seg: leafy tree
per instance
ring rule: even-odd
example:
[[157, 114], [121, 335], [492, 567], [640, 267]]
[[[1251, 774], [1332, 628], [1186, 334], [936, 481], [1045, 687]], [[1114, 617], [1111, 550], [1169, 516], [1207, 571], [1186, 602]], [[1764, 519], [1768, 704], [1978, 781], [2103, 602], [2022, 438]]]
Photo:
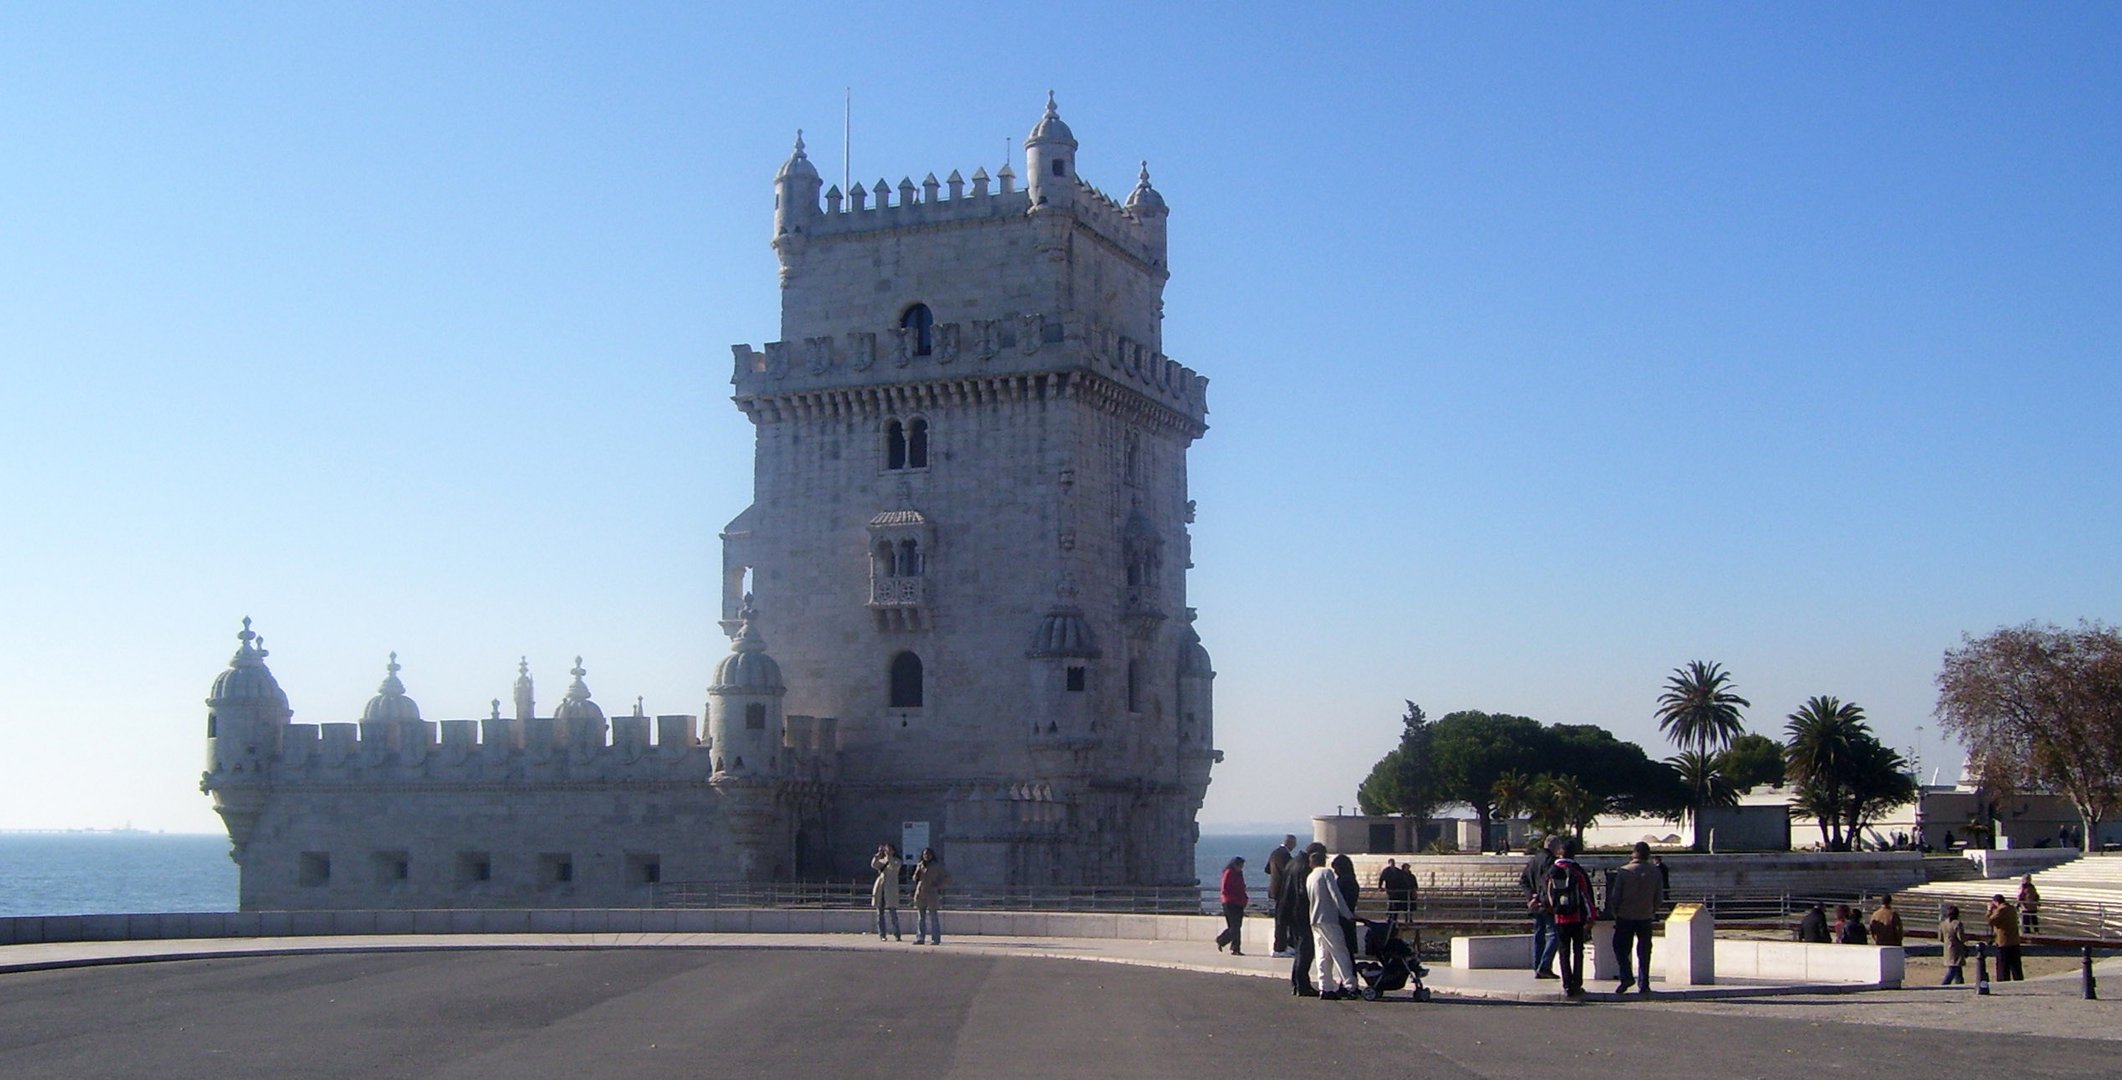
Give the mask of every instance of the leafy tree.
[[1562, 823], [1581, 845], [1585, 831], [1608, 806], [1608, 800], [1595, 793], [1573, 776], [1564, 774], [1549, 781], [1554, 808]]
[[1909, 764], [1899, 753], [1868, 735], [1858, 743], [1857, 757], [1848, 786], [1845, 818], [1850, 824], [1850, 840], [1853, 847], [1866, 826], [1896, 808], [1907, 804], [1917, 796], [1918, 789]]
[[1451, 797], [1442, 793], [1434, 768], [1431, 727], [1423, 710], [1411, 701], [1407, 701], [1399, 745], [1378, 762], [1357, 790], [1357, 807], [1366, 815], [1402, 814], [1425, 818]]
[[1509, 771], [1523, 768], [1537, 750], [1541, 737], [1541, 724], [1529, 718], [1468, 710], [1449, 713], [1432, 724], [1430, 734], [1434, 768], [1440, 789], [1447, 799], [1464, 802], [1475, 811], [1484, 845], [1490, 836], [1494, 802], [1493, 789], [1496, 778]]
[[1936, 714], [1945, 730], [1971, 749], [1971, 763], [1984, 784], [2005, 791], [2036, 785], [2066, 794], [2080, 813], [2087, 850], [2096, 842], [2099, 824], [2122, 807], [2122, 632], [2101, 623], [2081, 621], [2075, 630], [2034, 623], [2000, 629], [1979, 640], [1963, 635], [1961, 648], [1947, 651], [1937, 680], [1940, 693]]
[[1401, 802], [1401, 791], [1399, 782], [1401, 751], [1395, 748], [1378, 761], [1369, 775], [1358, 787], [1356, 799], [1359, 811], [1366, 816], [1380, 816], [1395, 813]]
[[1784, 746], [1769, 737], [1755, 733], [1747, 733], [1739, 736], [1718, 756], [1717, 767], [1736, 789], [1743, 792], [1758, 786], [1780, 784], [1785, 780]]

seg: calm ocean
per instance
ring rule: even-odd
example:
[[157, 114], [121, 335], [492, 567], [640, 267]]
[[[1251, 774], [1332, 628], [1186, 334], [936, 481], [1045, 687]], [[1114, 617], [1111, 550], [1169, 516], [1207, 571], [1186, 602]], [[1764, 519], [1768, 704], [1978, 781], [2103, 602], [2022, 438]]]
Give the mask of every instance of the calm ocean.
[[[235, 910], [237, 905], [237, 868], [227, 857], [229, 842], [224, 836], [139, 833], [0, 833], [0, 916]], [[1256, 893], [1264, 890], [1264, 859], [1281, 838], [1279, 834], [1204, 834], [1197, 848], [1197, 872], [1205, 889], [1213, 890], [1227, 861], [1234, 855], [1246, 856], [1248, 885]]]

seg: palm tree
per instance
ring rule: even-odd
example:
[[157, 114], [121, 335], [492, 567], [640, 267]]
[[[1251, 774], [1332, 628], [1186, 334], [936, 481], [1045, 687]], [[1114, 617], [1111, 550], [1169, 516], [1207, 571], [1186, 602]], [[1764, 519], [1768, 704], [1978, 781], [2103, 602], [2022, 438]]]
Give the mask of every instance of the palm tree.
[[[1534, 787], [1533, 781], [1519, 770], [1509, 770], [1498, 776], [1491, 786], [1491, 794], [1494, 816], [1501, 821], [1503, 834], [1507, 839], [1510, 822], [1529, 809]], [[1507, 850], [1507, 846], [1499, 843], [1499, 849]]]
[[1706, 755], [1698, 750], [1689, 750], [1665, 759], [1689, 788], [1699, 794], [1701, 808], [1738, 806], [1740, 792], [1723, 768], [1721, 755]]
[[1606, 801], [1586, 788], [1574, 775], [1564, 775], [1551, 781], [1551, 792], [1556, 814], [1581, 846], [1585, 830], [1607, 809]]
[[1857, 842], [1865, 822], [1914, 796], [1914, 784], [1905, 774], [1906, 765], [1899, 754], [1881, 745], [1871, 731], [1861, 706], [1830, 696], [1814, 696], [1787, 718], [1786, 768], [1800, 795], [1798, 809], [1820, 821], [1824, 841], [1831, 850], [1847, 850]]
[[[1685, 668], [1676, 668], [1666, 682], [1666, 691], [1659, 696], [1656, 714], [1661, 732], [1679, 748], [1691, 748], [1705, 758], [1729, 745], [1744, 729], [1740, 710], [1752, 704], [1732, 691], [1730, 675], [1713, 662], [1691, 661]], [[1698, 809], [1711, 805], [1707, 786], [1695, 786], [1694, 806]], [[1700, 850], [1707, 841], [1698, 827], [1694, 846]], [[1698, 783], [1708, 777], [1697, 776]]]
[[1676, 668], [1666, 683], [1666, 691], [1659, 696], [1656, 714], [1661, 731], [1674, 744], [1684, 749], [1690, 746], [1706, 755], [1729, 745], [1744, 729], [1740, 710], [1752, 706], [1749, 701], [1732, 692], [1730, 675], [1713, 662], [1692, 661], [1684, 668]]

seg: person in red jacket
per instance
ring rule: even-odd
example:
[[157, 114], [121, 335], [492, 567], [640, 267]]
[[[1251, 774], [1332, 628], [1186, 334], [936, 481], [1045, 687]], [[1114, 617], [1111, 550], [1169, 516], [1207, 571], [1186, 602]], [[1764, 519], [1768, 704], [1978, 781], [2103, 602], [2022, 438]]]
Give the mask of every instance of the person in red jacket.
[[1243, 872], [1245, 860], [1242, 856], [1231, 859], [1222, 872], [1220, 883], [1220, 900], [1228, 928], [1217, 936], [1216, 941], [1220, 952], [1227, 946], [1232, 955], [1242, 955], [1241, 926], [1248, 899]]
[[1599, 919], [1588, 874], [1574, 861], [1575, 844], [1566, 842], [1560, 854], [1549, 868], [1541, 885], [1539, 898], [1553, 919], [1559, 944], [1556, 948], [1565, 995], [1574, 997], [1583, 995], [1584, 951], [1590, 926]]

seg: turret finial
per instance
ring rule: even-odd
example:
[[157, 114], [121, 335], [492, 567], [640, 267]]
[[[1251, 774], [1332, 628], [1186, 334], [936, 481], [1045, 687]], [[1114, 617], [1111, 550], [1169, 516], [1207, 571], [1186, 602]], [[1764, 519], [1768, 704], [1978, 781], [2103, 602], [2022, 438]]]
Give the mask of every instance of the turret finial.
[[1058, 112], [1054, 89], [1049, 89], [1048, 98], [1045, 109], [1045, 113], [1047, 117], [1058, 117]]
[[519, 677], [528, 678], [528, 670], [527, 655], [519, 656]]
[[574, 666], [569, 673], [579, 680], [587, 673], [583, 666], [583, 658], [578, 655], [574, 660]]
[[242, 629], [236, 637], [247, 646], [257, 635], [251, 631], [252, 620], [248, 615], [242, 618]]
[[501, 719], [501, 702], [499, 697], [491, 700], [491, 719], [497, 721]]
[[802, 129], [798, 128], [796, 132], [794, 150], [797, 156], [804, 156], [806, 148]]
[[398, 654], [394, 651], [389, 652], [389, 660], [387, 664], [387, 671], [394, 676], [401, 668], [397, 661]]

